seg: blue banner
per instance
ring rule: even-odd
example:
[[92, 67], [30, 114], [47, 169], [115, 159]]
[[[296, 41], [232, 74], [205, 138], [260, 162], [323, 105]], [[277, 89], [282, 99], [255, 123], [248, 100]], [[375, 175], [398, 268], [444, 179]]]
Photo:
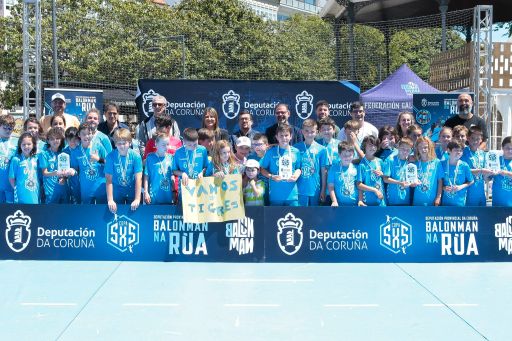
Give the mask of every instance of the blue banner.
[[125, 205], [120, 206], [117, 215], [110, 214], [106, 205], [0, 205], [0, 216], [3, 232], [0, 242], [0, 259], [67, 260], [93, 260], [211, 262], [477, 262], [492, 261], [499, 262], [512, 260], [512, 208], [488, 207], [284, 207], [246, 207], [246, 215], [244, 219], [219, 223], [187, 224], [183, 222], [180, 209], [175, 206], [144, 205], [133, 212]]
[[340, 127], [350, 118], [349, 111], [349, 106], [351, 102], [359, 100], [360, 89], [358, 84], [350, 81], [246, 81], [224, 80], [147, 80], [143, 79], [138, 81], [138, 95], [136, 100], [139, 111], [139, 121], [154, 114], [150, 102], [155, 95], [163, 95], [168, 101], [167, 110], [177, 121], [182, 131], [185, 127], [200, 128], [202, 120], [203, 111], [205, 107], [213, 107], [218, 112], [220, 127], [232, 132], [238, 129], [237, 115], [243, 110], [248, 110], [253, 116], [254, 123], [253, 129], [262, 132], [268, 127], [275, 123], [274, 108], [280, 102], [288, 104], [290, 109], [290, 123], [300, 128], [304, 119], [309, 118], [316, 119], [315, 108], [316, 101], [327, 100], [330, 105], [330, 115]]
[[[428, 136], [435, 142], [437, 141], [439, 132], [447, 119], [457, 114], [458, 113], [457, 100], [459, 93], [437, 93], [433, 94], [425, 93], [420, 93], [416, 94], [413, 94], [413, 111], [416, 121], [422, 128], [424, 135]], [[473, 100], [474, 98], [474, 94], [470, 93]]]
[[100, 116], [103, 111], [103, 90], [64, 89], [58, 88], [46, 88], [44, 91], [44, 115], [53, 115], [53, 111], [51, 105], [51, 97], [56, 93], [60, 93], [64, 95], [66, 99], [66, 106], [65, 113], [72, 115], [77, 116], [80, 122], [82, 122], [84, 117], [91, 108], [97, 108], [100, 112]]

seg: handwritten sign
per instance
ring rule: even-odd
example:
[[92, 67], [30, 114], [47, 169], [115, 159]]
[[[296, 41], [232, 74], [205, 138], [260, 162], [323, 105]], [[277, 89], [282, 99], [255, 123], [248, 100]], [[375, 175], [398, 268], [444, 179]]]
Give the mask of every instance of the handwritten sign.
[[207, 177], [195, 180], [189, 179], [187, 186], [182, 186], [182, 200], [183, 218], [184, 222], [190, 223], [222, 222], [224, 221], [242, 219], [245, 217], [245, 211], [242, 192], [242, 178], [239, 173], [234, 175], [228, 175], [223, 178]]

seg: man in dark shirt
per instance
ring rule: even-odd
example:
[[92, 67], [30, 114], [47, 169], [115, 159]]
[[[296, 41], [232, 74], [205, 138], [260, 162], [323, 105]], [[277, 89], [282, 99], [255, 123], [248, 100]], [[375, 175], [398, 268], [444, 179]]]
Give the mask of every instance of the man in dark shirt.
[[239, 129], [231, 137], [233, 147], [236, 147], [236, 142], [239, 137], [244, 136], [248, 137], [251, 141], [254, 135], [259, 132], [252, 129], [253, 121], [252, 115], [249, 111], [245, 110], [239, 114], [238, 119]]
[[106, 120], [98, 124], [97, 130], [103, 133], [109, 137], [113, 149], [116, 148], [114, 143], [113, 136], [116, 130], [123, 128], [130, 129], [127, 125], [119, 121], [119, 108], [117, 104], [113, 103], [110, 103], [105, 106], [105, 114]]
[[480, 149], [484, 149], [486, 146], [486, 141], [488, 137], [487, 126], [486, 121], [479, 117], [479, 116], [472, 113], [473, 104], [472, 99], [470, 95], [466, 93], [461, 93], [458, 97], [457, 102], [458, 110], [458, 114], [447, 119], [444, 125], [453, 129], [456, 125], [463, 125], [469, 129], [473, 126], [477, 126], [482, 130], [483, 134], [483, 141], [481, 145], [480, 144]]
[[303, 141], [303, 137], [299, 128], [296, 127], [289, 124], [288, 120], [290, 116], [290, 112], [287, 104], [283, 103], [278, 103], [275, 108], [275, 116], [277, 121], [278, 122], [271, 126], [266, 129], [265, 134], [267, 137], [269, 144], [278, 144], [276, 137], [276, 132], [278, 125], [283, 124], [288, 124], [293, 127], [293, 132], [292, 141], [290, 141], [290, 145], [293, 145], [299, 142]]

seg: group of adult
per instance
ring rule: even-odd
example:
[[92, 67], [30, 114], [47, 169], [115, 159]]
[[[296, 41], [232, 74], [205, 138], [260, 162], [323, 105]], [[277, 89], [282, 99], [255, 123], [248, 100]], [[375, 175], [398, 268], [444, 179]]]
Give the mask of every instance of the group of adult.
[[[251, 139], [258, 131], [253, 129], [254, 122], [251, 112], [243, 110], [238, 116], [238, 129], [230, 136], [225, 129], [219, 128], [219, 117], [217, 111], [213, 108], [209, 107], [204, 110], [202, 121], [202, 127], [212, 131], [215, 140], [223, 139], [234, 142], [241, 136], [245, 136]], [[444, 126], [452, 128], [458, 125], [463, 125], [467, 127], [477, 126], [482, 130], [484, 138], [482, 148], [484, 148], [488, 136], [486, 123], [483, 119], [473, 113], [473, 104], [471, 96], [466, 93], [461, 93], [457, 99], [458, 113], [445, 121]], [[157, 128], [155, 122], [158, 115], [167, 115], [167, 99], [163, 96], [153, 96], [151, 105], [153, 109], [153, 114], [141, 122], [136, 128], [135, 137], [139, 142], [140, 146], [144, 146], [151, 139]], [[278, 126], [282, 124], [289, 124], [293, 127], [292, 145], [303, 140], [299, 128], [291, 125], [289, 121], [291, 113], [287, 104], [280, 103], [275, 106], [274, 113], [276, 122], [267, 128], [265, 132], [270, 145], [277, 143], [275, 133]], [[359, 129], [356, 137], [358, 141], [362, 141], [365, 137], [372, 135], [378, 138], [378, 129], [372, 124], [365, 120], [366, 113], [362, 102], [353, 102], [350, 107], [351, 120], [357, 122]], [[112, 138], [117, 129], [129, 127], [124, 123], [119, 121], [119, 107], [112, 102], [105, 106], [105, 120], [97, 125], [97, 130]], [[57, 93], [52, 96], [51, 106], [53, 110], [53, 116], [63, 116], [67, 127], [73, 126], [78, 128], [80, 123], [77, 117], [66, 113], [66, 99], [64, 95]], [[397, 119], [396, 130], [399, 137], [405, 136], [409, 126], [416, 124], [413, 114], [409, 112], [402, 112]], [[330, 116], [329, 102], [322, 100], [316, 103], [316, 115], [318, 120], [324, 119]], [[173, 119], [170, 135], [177, 138], [181, 137], [178, 123]], [[347, 140], [345, 129], [335, 126], [335, 135], [338, 140]], [[41, 120], [42, 130], [47, 131], [52, 120], [52, 115], [46, 115]]]

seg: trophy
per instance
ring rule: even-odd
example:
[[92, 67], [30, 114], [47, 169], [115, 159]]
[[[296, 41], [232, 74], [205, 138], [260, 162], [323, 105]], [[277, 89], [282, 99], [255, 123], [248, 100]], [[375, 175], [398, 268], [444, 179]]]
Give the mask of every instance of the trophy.
[[286, 180], [292, 177], [293, 173], [291, 158], [292, 157], [286, 156], [279, 158], [279, 175], [282, 179]]
[[417, 167], [415, 164], [411, 163], [409, 163], [408, 165], [407, 163], [405, 174], [405, 181], [410, 184], [413, 184], [418, 182], [418, 176]]
[[499, 151], [494, 150], [490, 150], [486, 156], [486, 164], [485, 168], [486, 168], [494, 172], [494, 173], [498, 173], [500, 170], [500, 155]]
[[62, 153], [58, 155], [57, 166], [57, 170], [60, 171], [65, 171], [71, 168], [70, 165], [70, 156], [66, 153]]

